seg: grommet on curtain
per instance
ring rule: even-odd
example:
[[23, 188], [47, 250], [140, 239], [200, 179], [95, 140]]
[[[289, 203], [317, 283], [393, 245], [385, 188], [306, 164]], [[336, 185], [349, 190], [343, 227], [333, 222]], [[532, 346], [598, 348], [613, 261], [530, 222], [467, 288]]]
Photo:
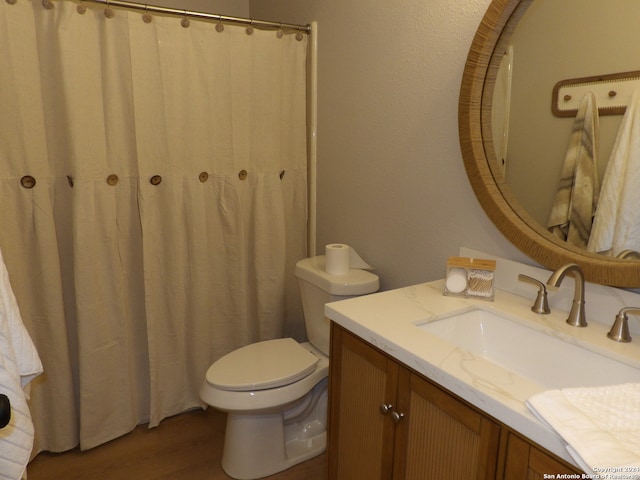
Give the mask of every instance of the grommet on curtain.
[[282, 180], [284, 178], [285, 174], [285, 170], [282, 170], [279, 175], [279, 178]]
[[222, 18], [220, 17], [218, 17], [218, 22], [215, 28], [218, 33], [222, 33], [224, 30], [224, 26], [222, 23]]
[[282, 25], [279, 26], [281, 27], [277, 30], [276, 35], [278, 39], [284, 38], [283, 37], [285, 33], [282, 27]]
[[6, 3], [10, 5], [15, 5], [17, 2], [17, 0], [6, 0]]
[[303, 40], [304, 36], [302, 33], [298, 32], [295, 37], [297, 41], [299, 41]]
[[153, 18], [151, 14], [147, 12], [148, 7], [149, 6], [145, 4], [145, 12], [142, 16], [142, 20], [146, 23], [148, 24], [151, 23]]
[[66, 176], [69, 186], [72, 187], [74, 186], [74, 182], [72, 176], [68, 175]]
[[244, 169], [239, 172], [238, 176], [240, 180], [245, 180], [247, 178], [248, 174], [248, 172]]
[[108, 185], [113, 186], [117, 185], [119, 179], [118, 175], [114, 174], [110, 174], [107, 178], [106, 181]]
[[28, 175], [26, 175], [21, 178], [20, 182], [23, 188], [30, 189], [36, 186], [36, 179], [32, 176]]
[[50, 0], [43, 0], [42, 3], [43, 7], [48, 10], [50, 10], [54, 8], [54, 5], [52, 1]]
[[209, 176], [210, 175], [206, 172], [204, 171], [200, 173], [198, 177], [200, 182], [203, 183], [204, 183], [208, 180]]
[[83, 2], [81, 2], [76, 8], [77, 13], [82, 15], [86, 13], [87, 9]]
[[184, 13], [184, 17], [181, 21], [181, 26], [185, 28], [187, 28], [190, 26], [190, 22], [188, 18], [187, 17], [187, 13], [185, 9]]
[[253, 20], [251, 20], [251, 22], [250, 26], [246, 28], [246, 34], [248, 35], [252, 35], [254, 31], [253, 24]]
[[162, 177], [159, 175], [154, 175], [149, 180], [151, 184], [155, 186], [159, 185], [162, 181]]

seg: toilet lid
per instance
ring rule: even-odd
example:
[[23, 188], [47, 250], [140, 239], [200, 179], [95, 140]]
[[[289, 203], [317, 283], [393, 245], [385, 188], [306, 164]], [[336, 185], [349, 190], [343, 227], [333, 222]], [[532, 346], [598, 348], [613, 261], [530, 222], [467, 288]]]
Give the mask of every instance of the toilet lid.
[[206, 374], [206, 381], [213, 386], [224, 390], [241, 391], [260, 390], [274, 388], [292, 383], [309, 375], [315, 368], [319, 358], [291, 338], [285, 338], [260, 342], [242, 347], [222, 357], [211, 365]]

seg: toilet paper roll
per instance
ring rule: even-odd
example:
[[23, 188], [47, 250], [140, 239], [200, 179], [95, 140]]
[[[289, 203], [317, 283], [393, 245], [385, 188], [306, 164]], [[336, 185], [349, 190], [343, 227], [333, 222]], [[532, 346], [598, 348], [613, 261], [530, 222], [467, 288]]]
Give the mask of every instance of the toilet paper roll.
[[325, 253], [326, 257], [325, 262], [325, 269], [326, 273], [334, 275], [344, 275], [352, 268], [371, 269], [372, 267], [365, 262], [349, 245], [343, 244], [328, 244], [325, 248]]
[[325, 246], [325, 253], [326, 257], [325, 262], [325, 269], [326, 273], [334, 275], [343, 275], [347, 273], [350, 267], [349, 254], [350, 247], [348, 245], [340, 244], [330, 244]]

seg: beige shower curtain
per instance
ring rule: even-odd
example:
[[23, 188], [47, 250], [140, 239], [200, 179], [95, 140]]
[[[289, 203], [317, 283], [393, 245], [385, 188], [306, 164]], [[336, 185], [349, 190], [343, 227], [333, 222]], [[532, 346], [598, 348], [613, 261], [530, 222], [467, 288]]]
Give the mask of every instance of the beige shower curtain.
[[254, 29], [250, 35], [244, 27], [225, 25], [222, 31], [210, 22], [155, 15], [149, 23], [140, 12], [115, 9], [66, 1], [19, 0], [0, 2], [0, 242], [25, 323], [42, 357], [45, 373], [32, 387], [31, 406], [36, 428], [35, 452], [90, 448], [121, 435], [147, 419], [153, 427], [166, 417], [202, 405], [197, 392], [208, 365], [226, 352], [250, 342], [287, 335], [302, 339], [304, 331], [293, 269], [296, 261], [305, 256], [307, 198], [305, 84], [306, 36]]

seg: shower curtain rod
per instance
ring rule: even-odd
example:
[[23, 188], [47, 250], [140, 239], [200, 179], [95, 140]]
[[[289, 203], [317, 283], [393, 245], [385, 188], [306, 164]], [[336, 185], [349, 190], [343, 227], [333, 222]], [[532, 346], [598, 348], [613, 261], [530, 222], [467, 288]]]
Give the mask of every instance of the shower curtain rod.
[[207, 19], [230, 23], [249, 25], [257, 28], [282, 29], [296, 30], [305, 33], [310, 33], [311, 27], [309, 24], [305, 25], [301, 25], [260, 20], [207, 13], [187, 10], [183, 10], [118, 0], [81, 0], [84, 2], [102, 4], [107, 7], [111, 6], [139, 10], [151, 13], [169, 14]]

